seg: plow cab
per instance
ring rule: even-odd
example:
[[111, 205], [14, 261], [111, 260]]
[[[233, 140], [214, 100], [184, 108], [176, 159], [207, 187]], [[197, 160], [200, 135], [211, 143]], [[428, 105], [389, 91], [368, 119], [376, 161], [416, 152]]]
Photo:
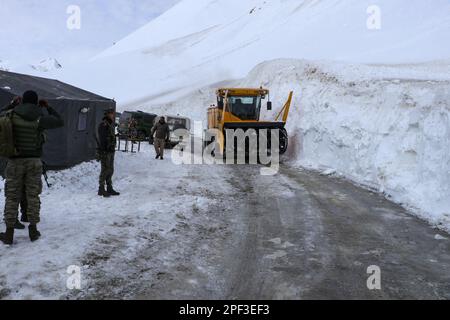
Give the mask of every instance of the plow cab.
[[245, 142], [248, 153], [248, 146], [252, 136], [256, 136], [257, 148], [260, 149], [259, 137], [262, 133], [265, 135], [268, 150], [271, 150], [271, 143], [272, 131], [277, 131], [279, 139], [279, 151], [281, 155], [286, 152], [288, 145], [288, 136], [285, 128], [289, 113], [292, 100], [293, 92], [290, 93], [287, 101], [284, 106], [273, 121], [265, 121], [260, 119], [262, 108], [272, 111], [272, 104], [269, 90], [261, 88], [257, 89], [247, 88], [222, 88], [217, 90], [217, 106], [213, 106], [208, 109], [208, 129], [217, 129], [220, 133], [218, 144], [222, 155], [231, 144], [233, 149], [237, 149], [236, 142], [227, 141], [227, 136], [230, 141], [230, 131], [234, 140], [236, 133], [244, 134], [247, 141]]

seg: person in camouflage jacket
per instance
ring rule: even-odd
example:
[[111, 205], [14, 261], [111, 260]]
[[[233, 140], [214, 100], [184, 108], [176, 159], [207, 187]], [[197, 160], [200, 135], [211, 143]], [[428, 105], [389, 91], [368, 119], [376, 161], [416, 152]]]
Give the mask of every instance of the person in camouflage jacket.
[[115, 110], [112, 109], [105, 112], [105, 116], [99, 126], [98, 131], [98, 156], [101, 163], [101, 171], [99, 179], [99, 188], [98, 195], [104, 197], [117, 196], [121, 194], [114, 190], [112, 180], [114, 173], [114, 167], [116, 143], [115, 124]]
[[35, 241], [39, 239], [41, 235], [37, 229], [37, 225], [40, 221], [40, 208], [41, 206], [40, 195], [42, 191], [42, 179], [43, 165], [41, 159], [44, 140], [44, 131], [50, 129], [55, 129], [64, 126], [64, 122], [59, 114], [44, 100], [39, 101], [37, 93], [33, 91], [26, 91], [22, 98], [22, 103], [13, 109], [12, 120], [13, 133], [17, 155], [9, 159], [5, 172], [6, 178], [4, 219], [6, 226], [6, 232], [0, 234], [0, 241], [8, 245], [12, 245], [14, 237], [14, 230], [18, 215], [18, 209], [24, 188], [28, 204], [29, 236], [31, 241]]
[[[27, 200], [25, 187], [23, 187], [20, 203], [21, 219], [17, 219], [15, 226], [15, 229], [20, 230], [21, 230], [25, 229], [25, 225], [19, 222], [21, 221], [27, 223], [29, 222], [27, 212], [28, 205]], [[0, 115], [2, 116], [11, 111], [16, 107], [22, 103], [22, 99], [19, 95], [13, 98], [13, 99], [10, 103], [10, 104], [5, 107], [0, 111]], [[5, 188], [7, 188], [7, 185], [5, 185]]]

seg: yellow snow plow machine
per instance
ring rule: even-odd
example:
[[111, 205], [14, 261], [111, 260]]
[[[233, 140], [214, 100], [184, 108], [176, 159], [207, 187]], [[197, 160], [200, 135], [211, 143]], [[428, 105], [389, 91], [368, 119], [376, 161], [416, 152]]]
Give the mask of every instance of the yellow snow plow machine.
[[[271, 136], [270, 132], [278, 130], [279, 142], [279, 154], [283, 154], [287, 151], [288, 143], [288, 135], [285, 127], [289, 114], [293, 96], [293, 92], [290, 92], [288, 99], [274, 121], [260, 120], [263, 103], [265, 103], [268, 111], [272, 111], [272, 104], [269, 90], [261, 88], [257, 89], [253, 88], [222, 88], [217, 90], [217, 106], [213, 105], [208, 110], [208, 129], [218, 131], [216, 153], [225, 154], [229, 147], [236, 150], [237, 146], [227, 140], [229, 130], [243, 133], [247, 135], [247, 140], [251, 138], [249, 132], [257, 136], [258, 146], [258, 150], [261, 146], [259, 136], [264, 133], [267, 144], [268, 150], [271, 150]], [[249, 142], [246, 140], [246, 151]]]

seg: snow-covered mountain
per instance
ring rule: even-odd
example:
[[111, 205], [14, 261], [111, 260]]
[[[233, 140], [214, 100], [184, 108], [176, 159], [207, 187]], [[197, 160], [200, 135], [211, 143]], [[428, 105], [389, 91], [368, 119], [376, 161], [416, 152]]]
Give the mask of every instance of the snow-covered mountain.
[[33, 75], [45, 77], [49, 77], [48, 76], [57, 78], [59, 77], [59, 73], [63, 67], [56, 58], [46, 58], [34, 63], [27, 63], [16, 61], [4, 61], [0, 60], [0, 70], [7, 71], [15, 72]]
[[[242, 78], [259, 63], [278, 58], [302, 58], [318, 60], [334, 60], [367, 63], [407, 63], [446, 59], [450, 58], [450, 43], [448, 39], [450, 32], [450, 3], [446, 0], [435, 0], [431, 3], [420, 0], [246, 0], [183, 0], [167, 12], [108, 49], [81, 68], [77, 66], [64, 74], [65, 80], [117, 99], [121, 104], [138, 101], [166, 102], [193, 89], [227, 80]], [[380, 30], [373, 30], [366, 25], [375, 11], [370, 7], [375, 3], [378, 7]]]
[[39, 63], [31, 65], [29, 66], [34, 70], [40, 72], [47, 72], [54, 71], [58, 70], [62, 68], [62, 65], [54, 58], [48, 58], [40, 61]]

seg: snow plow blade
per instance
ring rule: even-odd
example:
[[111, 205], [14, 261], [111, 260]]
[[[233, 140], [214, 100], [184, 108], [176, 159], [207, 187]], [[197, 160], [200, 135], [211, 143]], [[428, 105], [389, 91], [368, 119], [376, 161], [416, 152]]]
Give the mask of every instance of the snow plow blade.
[[[235, 130], [235, 139], [241, 129], [246, 135], [245, 139], [250, 140], [248, 130], [255, 130], [258, 137], [258, 148], [259, 150], [260, 133], [267, 133], [268, 150], [271, 150], [271, 130], [279, 130], [279, 153], [283, 154], [287, 151], [288, 145], [288, 135], [285, 128], [289, 114], [293, 95], [293, 92], [290, 92], [288, 99], [274, 121], [261, 121], [260, 119], [263, 100], [267, 101], [267, 110], [272, 111], [272, 105], [269, 90], [262, 88], [221, 88], [217, 90], [217, 106], [213, 105], [208, 110], [208, 129], [215, 129], [222, 133], [219, 143], [220, 147], [220, 154], [224, 152], [226, 145], [226, 140], [227, 130]], [[251, 143], [247, 141], [246, 143], [247, 147]]]
[[[285, 123], [281, 122], [239, 122], [235, 123], [227, 123], [224, 125], [225, 135], [225, 146], [226, 144], [226, 136], [227, 138], [226, 130], [232, 130], [235, 132], [242, 129], [245, 134], [249, 130], [253, 130], [256, 132], [258, 139], [258, 150], [259, 148], [260, 134], [265, 134], [267, 141], [267, 150], [271, 150], [272, 138], [271, 134], [272, 130], [279, 130], [279, 151], [280, 155], [284, 154], [287, 150], [288, 144], [288, 136], [287, 132], [285, 128]], [[246, 147], [248, 149], [248, 142]]]

